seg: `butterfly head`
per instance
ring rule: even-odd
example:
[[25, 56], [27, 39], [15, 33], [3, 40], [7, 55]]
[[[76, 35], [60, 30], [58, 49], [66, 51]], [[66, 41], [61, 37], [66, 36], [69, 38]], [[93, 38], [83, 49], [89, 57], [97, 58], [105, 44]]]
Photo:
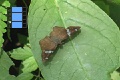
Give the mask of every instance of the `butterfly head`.
[[67, 28], [67, 34], [70, 36], [79, 31], [80, 30], [80, 26], [71, 26]]

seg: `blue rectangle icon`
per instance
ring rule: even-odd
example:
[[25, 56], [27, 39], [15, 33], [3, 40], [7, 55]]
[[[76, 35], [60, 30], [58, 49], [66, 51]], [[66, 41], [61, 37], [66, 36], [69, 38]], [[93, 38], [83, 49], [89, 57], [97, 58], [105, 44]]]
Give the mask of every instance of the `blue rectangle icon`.
[[22, 28], [22, 22], [12, 22], [12, 28]]
[[7, 26], [10, 28], [27, 28], [27, 10], [29, 10], [25, 7], [8, 7], [7, 10]]
[[22, 12], [22, 7], [12, 7], [12, 12]]
[[12, 13], [12, 21], [22, 21], [22, 13]]

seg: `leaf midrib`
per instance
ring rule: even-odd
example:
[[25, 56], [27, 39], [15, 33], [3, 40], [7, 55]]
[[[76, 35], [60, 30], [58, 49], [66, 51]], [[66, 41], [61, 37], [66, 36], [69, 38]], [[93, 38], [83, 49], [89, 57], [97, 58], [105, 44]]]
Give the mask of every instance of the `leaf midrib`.
[[[74, 45], [71, 39], [72, 38], [69, 38], [74, 51], [74, 53], [75, 53], [80, 65], [85, 73], [88, 80], [90, 80], [87, 75], [87, 73], [84, 67], [83, 66], [81, 61], [78, 56], [79, 56], [78, 53], [77, 54], [75, 47], [74, 49]], [[58, 12], [61, 18], [63, 24], [66, 29], [67, 27], [65, 24], [64, 18], [58, 4], [57, 0], [54, 0], [54, 2], [57, 9], [58, 7]], [[59, 74], [59, 76], [60, 76], [60, 75]], [[58, 77], [58, 79], [59, 79], [59, 78]]]

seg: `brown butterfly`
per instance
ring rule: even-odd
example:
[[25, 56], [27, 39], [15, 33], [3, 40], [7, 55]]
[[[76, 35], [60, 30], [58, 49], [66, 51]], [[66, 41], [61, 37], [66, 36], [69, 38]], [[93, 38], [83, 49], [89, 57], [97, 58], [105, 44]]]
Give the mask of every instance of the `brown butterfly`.
[[80, 30], [80, 27], [78, 26], [71, 26], [66, 29], [64, 27], [60, 27], [57, 26], [53, 27], [53, 30], [50, 34], [50, 36], [47, 36], [43, 39], [39, 41], [40, 46], [42, 50], [42, 55], [41, 53], [42, 60], [44, 63], [47, 59], [48, 61], [48, 59], [51, 54], [52, 53], [53, 53], [59, 44], [62, 44], [62, 40], [63, 41], [68, 38], [68, 37], [72, 35]]

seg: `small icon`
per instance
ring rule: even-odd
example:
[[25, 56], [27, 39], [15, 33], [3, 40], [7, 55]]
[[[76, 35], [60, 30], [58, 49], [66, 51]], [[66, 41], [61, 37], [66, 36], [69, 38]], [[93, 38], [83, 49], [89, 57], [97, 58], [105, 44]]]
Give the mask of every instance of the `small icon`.
[[10, 7], [8, 8], [7, 9], [7, 26], [10, 28], [27, 28], [27, 8], [23, 7]]

